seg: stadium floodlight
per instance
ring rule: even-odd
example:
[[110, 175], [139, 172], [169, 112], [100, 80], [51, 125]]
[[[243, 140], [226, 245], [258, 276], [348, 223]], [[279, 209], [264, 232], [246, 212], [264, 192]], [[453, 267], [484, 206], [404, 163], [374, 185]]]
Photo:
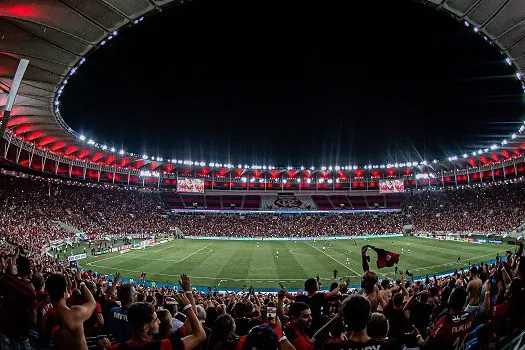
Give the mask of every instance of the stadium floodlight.
[[329, 179], [327, 180], [328, 184], [332, 184], [333, 182], [333, 180], [331, 179]]
[[205, 166], [205, 162], [201, 162], [198, 164], [202, 167]]
[[336, 171], [339, 171], [340, 170], [340, 166], [336, 165], [335, 168]]
[[508, 65], [512, 65], [512, 60], [508, 57], [504, 60], [506, 61]]
[[434, 164], [438, 163], [438, 161], [439, 160], [435, 159], [433, 161]]
[[328, 168], [329, 171], [332, 171], [333, 169], [332, 165], [331, 167], [330, 165]]
[[267, 169], [267, 168], [266, 164], [265, 166], [262, 167], [264, 171], [265, 170]]
[[58, 106], [59, 105], [59, 101], [57, 99], [54, 104], [56, 105], [54, 106]]
[[301, 171], [304, 171], [305, 169], [304, 165], [303, 167], [302, 165], [300, 168]]
[[310, 168], [311, 171], [314, 171], [315, 169], [314, 165], [313, 167], [312, 165]]
[[250, 180], [251, 183], [255, 182], [255, 178], [253, 176]]
[[102, 40], [100, 44], [102, 45], [105, 45], [106, 43], [106, 41], [104, 40], [103, 41]]
[[102, 150], [107, 150], [107, 145], [102, 145], [101, 149], [102, 147]]
[[124, 150], [121, 149], [119, 152], [120, 155], [124, 155], [125, 151], [124, 153]]
[[327, 167], [326, 169], [326, 166], [321, 166], [321, 170], [324, 171], [326, 171]]
[[479, 155], [483, 154], [483, 150], [481, 149], [479, 149], [478, 152]]
[[514, 139], [518, 136], [516, 134], [512, 134], [511, 137], [513, 139]]
[[283, 179], [282, 182], [284, 184], [288, 183], [287, 182], [287, 179]]
[[517, 72], [516, 75], [516, 76], [520, 81], [522, 78], [522, 73], [521, 72]]
[[479, 32], [479, 28], [478, 27], [474, 27], [474, 32]]
[[115, 36], [118, 34], [118, 30], [117, 32], [116, 30], [112, 32], [112, 35]]
[[240, 169], [242, 168], [242, 165], [240, 164], [239, 163], [237, 167]]
[[216, 164], [212, 162], [210, 163], [209, 164], [210, 167], [214, 167], [215, 165]]
[[525, 126], [522, 125], [519, 129], [520, 134], [521, 133], [521, 131], [522, 133], [525, 128]]
[[151, 160], [155, 160], [155, 157], [153, 156], [151, 156]]
[[468, 156], [468, 154], [466, 153], [465, 154], [464, 152], [463, 157], [465, 160]]
[[470, 23], [469, 22], [465, 20], [464, 23], [465, 26], [469, 27], [470, 25]]
[[91, 139], [89, 139], [87, 143], [90, 145], [94, 145], [95, 143], [95, 141]]
[[296, 179], [297, 183], [301, 183], [301, 179], [299, 178]]
[[242, 177], [241, 180], [244, 184], [245, 183], [247, 182], [247, 178], [246, 177]]
[[82, 65], [86, 60], [86, 58], [82, 58], [79, 62], [79, 65]]
[[490, 150], [487, 148], [486, 147], [483, 151], [485, 152], [483, 153], [486, 153]]
[[142, 157], [144, 160], [149, 158], [148, 157], [147, 155], [143, 155]]
[[477, 152], [475, 151], [471, 153], [473, 154], [471, 155], [476, 156], [477, 154]]
[[502, 142], [502, 145], [506, 145], [508, 142], [505, 138]]
[[292, 167], [291, 166], [287, 166], [287, 170], [292, 170]]
[[418, 162], [412, 162], [412, 166], [417, 166], [418, 164]]
[[156, 160], [162, 162], [163, 160], [163, 158], [161, 157]]
[[115, 148], [113, 147], [111, 147], [110, 151], [113, 152], [115, 152]]
[[179, 164], [183, 164], [183, 161], [182, 160], [178, 160], [177, 163]]
[[86, 136], [82, 135], [79, 136], [79, 137], [81, 141], [85, 141], [86, 140]]
[[351, 168], [354, 170], [357, 170], [357, 165], [355, 165]]
[[305, 181], [309, 184], [311, 183], [311, 179], [309, 178]]
[[492, 144], [494, 145], [491, 145], [490, 149], [493, 150], [495, 150], [499, 148], [497, 144]]
[[318, 182], [320, 183], [324, 183], [324, 178], [319, 178]]

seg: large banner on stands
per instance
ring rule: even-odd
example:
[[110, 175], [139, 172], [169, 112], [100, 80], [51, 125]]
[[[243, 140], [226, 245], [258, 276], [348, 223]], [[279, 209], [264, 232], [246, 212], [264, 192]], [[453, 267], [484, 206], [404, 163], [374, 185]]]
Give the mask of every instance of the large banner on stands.
[[134, 243], [132, 245], [131, 249], [142, 249], [146, 247], [154, 244], [155, 242], [155, 240], [153, 239], [148, 239], [150, 240], [145, 240], [140, 242]]
[[394, 193], [403, 193], [404, 191], [404, 184], [402, 180], [397, 179], [395, 180], [380, 180], [379, 183], [379, 193], [385, 193], [383, 194]]
[[111, 252], [117, 252], [125, 250], [129, 250], [131, 249], [131, 245], [123, 245], [118, 247], [112, 248], [111, 249], [110, 247], [109, 252], [113, 253]]
[[179, 178], [177, 182], [177, 191], [179, 192], [200, 193], [204, 193], [204, 181], [200, 179], [186, 178]]
[[73, 256], [68, 256], [68, 260], [69, 262], [76, 261], [87, 258], [87, 254], [85, 253], [81, 253], [83, 254], [71, 255]]

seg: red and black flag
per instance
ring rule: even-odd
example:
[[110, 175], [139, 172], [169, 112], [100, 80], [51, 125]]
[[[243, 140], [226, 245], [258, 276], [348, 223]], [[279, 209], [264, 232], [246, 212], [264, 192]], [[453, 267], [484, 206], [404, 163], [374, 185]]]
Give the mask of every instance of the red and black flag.
[[377, 262], [377, 268], [380, 269], [386, 267], [391, 267], [399, 262], [400, 255], [396, 253], [384, 250], [385, 249], [378, 248], [371, 246], [370, 248], [374, 250], [377, 254], [378, 255]]

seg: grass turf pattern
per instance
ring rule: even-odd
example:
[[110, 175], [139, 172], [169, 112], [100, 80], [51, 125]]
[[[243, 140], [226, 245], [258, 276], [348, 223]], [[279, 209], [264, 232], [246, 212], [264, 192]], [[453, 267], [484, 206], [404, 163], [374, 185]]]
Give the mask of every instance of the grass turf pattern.
[[[494, 259], [497, 253], [503, 256], [505, 251], [514, 248], [505, 244], [475, 244], [466, 242], [442, 241], [414, 237], [401, 237], [397, 238], [379, 238], [360, 240], [272, 241], [263, 241], [258, 248], [255, 241], [179, 240], [123, 254], [115, 253], [90, 257], [78, 263], [85, 269], [91, 269], [104, 274], [113, 274], [119, 270], [124, 277], [129, 277], [138, 282], [140, 272], [147, 272], [147, 280], [159, 282], [176, 283], [178, 276], [185, 272], [191, 279], [193, 285], [223, 288], [240, 287], [253, 285], [257, 288], [278, 288], [279, 281], [289, 288], [303, 288], [305, 278], [314, 277], [318, 274], [323, 287], [327, 288], [331, 282], [349, 279], [351, 284], [358, 284], [362, 273], [360, 251], [362, 245], [368, 244], [399, 253], [403, 250], [398, 266], [400, 270], [408, 270], [415, 275], [421, 275], [437, 273], [467, 266], [469, 261], [473, 264]], [[377, 270], [375, 265], [376, 253], [369, 250], [371, 268], [382, 276], [397, 278], [394, 274], [394, 267]], [[338, 271], [336, 280], [333, 275], [334, 268]], [[461, 262], [457, 263], [457, 257], [461, 257]]]

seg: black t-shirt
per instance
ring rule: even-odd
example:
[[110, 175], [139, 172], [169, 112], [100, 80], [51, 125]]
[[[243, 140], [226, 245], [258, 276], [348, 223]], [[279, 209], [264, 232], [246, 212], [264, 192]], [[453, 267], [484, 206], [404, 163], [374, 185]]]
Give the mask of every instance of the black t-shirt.
[[425, 338], [427, 337], [428, 329], [433, 309], [432, 305], [426, 303], [416, 302], [410, 309], [410, 324], [413, 324], [418, 330], [421, 335]]
[[388, 336], [392, 339], [396, 339], [402, 341], [404, 337], [404, 335], [412, 330], [411, 326], [409, 322], [402, 309], [396, 309], [392, 307], [387, 309], [384, 313], [387, 318], [389, 322], [389, 331]]
[[300, 295], [296, 297], [295, 301], [298, 302], [302, 302], [307, 304], [311, 307], [310, 308], [312, 315], [313, 318], [320, 318], [322, 308], [325, 303], [325, 297], [323, 292], [318, 292], [311, 296], [311, 297], [307, 295]]

